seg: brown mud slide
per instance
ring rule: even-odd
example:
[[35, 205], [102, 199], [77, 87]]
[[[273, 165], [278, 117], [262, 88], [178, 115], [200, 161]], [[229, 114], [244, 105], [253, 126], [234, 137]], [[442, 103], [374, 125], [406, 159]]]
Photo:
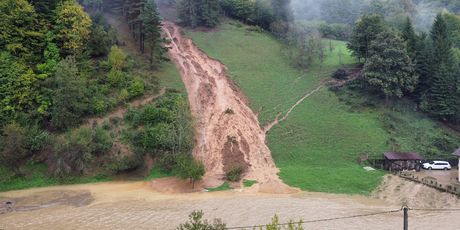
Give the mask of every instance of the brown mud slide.
[[196, 145], [193, 153], [195, 157], [203, 162], [206, 168], [206, 174], [203, 181], [205, 187], [219, 186], [225, 178], [226, 171], [234, 167], [241, 167], [245, 169], [244, 178], [258, 181], [259, 191], [273, 193], [287, 193], [296, 191], [283, 183], [278, 176], [279, 171], [276, 167], [272, 158], [271, 153], [265, 142], [265, 132], [260, 126], [257, 117], [249, 107], [246, 99], [243, 94], [229, 77], [225, 66], [220, 62], [209, 57], [194, 44], [190, 39], [182, 37], [179, 27], [170, 22], [164, 22], [163, 28], [167, 37], [171, 40], [169, 55], [180, 71], [182, 78], [187, 90], [192, 113], [196, 119]]

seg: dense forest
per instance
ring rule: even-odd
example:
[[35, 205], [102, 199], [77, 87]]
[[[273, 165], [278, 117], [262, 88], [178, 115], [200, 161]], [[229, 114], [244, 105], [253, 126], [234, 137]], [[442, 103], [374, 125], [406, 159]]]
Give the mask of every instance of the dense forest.
[[[127, 170], [142, 169], [145, 156], [158, 159], [158, 166], [170, 171], [174, 170], [188, 178], [190, 174], [189, 166], [193, 166], [198, 176], [203, 174], [203, 167], [191, 158], [192, 140], [192, 126], [187, 101], [182, 94], [167, 89], [164, 96], [154, 72], [167, 60], [165, 42], [161, 35], [161, 20], [154, 0], [107, 1], [87, 0], [83, 1], [67, 0], [42, 1], [6, 0], [0, 2], [1, 17], [0, 22], [0, 104], [0, 154], [1, 190], [22, 187], [21, 180], [29, 180], [29, 184], [37, 183], [78, 182], [82, 178], [89, 180], [99, 180]], [[126, 45], [117, 40], [117, 31], [105, 20], [104, 13], [108, 8], [130, 26], [133, 40], [137, 41], [139, 55], [133, 56], [120, 46]], [[159, 94], [160, 98], [142, 108], [130, 107], [130, 102], [144, 97]], [[123, 117], [103, 117], [108, 113], [121, 107], [129, 107]], [[147, 62], [141, 61], [145, 55]]]

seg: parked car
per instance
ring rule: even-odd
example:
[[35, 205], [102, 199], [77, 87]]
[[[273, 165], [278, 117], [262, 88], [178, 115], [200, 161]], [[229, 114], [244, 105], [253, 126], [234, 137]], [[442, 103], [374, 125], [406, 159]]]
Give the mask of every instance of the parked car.
[[443, 161], [434, 161], [426, 163], [423, 164], [423, 168], [429, 170], [435, 169], [440, 170], [448, 170], [452, 169], [452, 167], [449, 162]]

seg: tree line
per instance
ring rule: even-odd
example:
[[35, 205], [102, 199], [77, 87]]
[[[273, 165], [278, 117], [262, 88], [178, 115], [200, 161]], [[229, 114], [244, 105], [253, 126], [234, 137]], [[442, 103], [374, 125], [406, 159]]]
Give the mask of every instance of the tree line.
[[421, 109], [438, 119], [458, 123], [460, 119], [460, 70], [459, 66], [460, 60], [456, 54], [459, 30], [460, 17], [445, 12], [437, 15], [433, 23], [430, 33], [417, 33], [410, 19], [407, 18], [401, 30], [396, 30], [388, 26], [380, 15], [374, 14], [362, 16], [356, 23], [348, 46], [354, 56], [363, 61], [363, 86], [372, 91], [377, 92], [385, 96], [387, 100], [401, 98], [405, 96], [410, 97], [417, 101]]

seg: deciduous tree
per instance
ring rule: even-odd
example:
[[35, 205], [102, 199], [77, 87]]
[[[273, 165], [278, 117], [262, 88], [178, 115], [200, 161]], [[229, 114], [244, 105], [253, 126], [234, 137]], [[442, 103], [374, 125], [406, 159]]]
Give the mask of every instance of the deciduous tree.
[[369, 50], [369, 56], [364, 66], [364, 79], [370, 86], [374, 87], [381, 92], [388, 98], [395, 97], [401, 97], [405, 94], [413, 91], [417, 84], [418, 77], [415, 72], [414, 65], [406, 52], [404, 41], [393, 32], [389, 30], [377, 35], [370, 45]]
[[90, 36], [92, 22], [90, 18], [79, 4], [74, 0], [68, 0], [58, 6], [56, 10], [55, 29], [56, 39], [58, 42], [64, 55], [78, 55], [82, 53]]

